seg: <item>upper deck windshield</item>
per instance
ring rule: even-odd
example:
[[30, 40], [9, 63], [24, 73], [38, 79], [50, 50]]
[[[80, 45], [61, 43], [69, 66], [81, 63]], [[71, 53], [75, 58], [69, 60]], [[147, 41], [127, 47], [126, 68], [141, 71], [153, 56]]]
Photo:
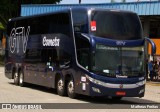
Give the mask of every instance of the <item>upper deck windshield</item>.
[[91, 14], [90, 30], [91, 34], [92, 34], [99, 37], [114, 39], [119, 40], [130, 40], [141, 39], [142, 37], [142, 28], [138, 17], [135, 13], [127, 12], [121, 12], [121, 13], [118, 11], [95, 11], [93, 10]]

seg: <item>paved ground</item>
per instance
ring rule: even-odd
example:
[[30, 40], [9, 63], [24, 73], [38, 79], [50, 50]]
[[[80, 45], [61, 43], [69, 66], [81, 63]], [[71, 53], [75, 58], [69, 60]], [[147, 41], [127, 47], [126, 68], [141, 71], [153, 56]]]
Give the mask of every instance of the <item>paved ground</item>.
[[[62, 106], [63, 108], [64, 106], [64, 105], [69, 107], [69, 109], [65, 110], [61, 109], [49, 110], [50, 109], [44, 110], [41, 111], [49, 111], [53, 112], [55, 111], [64, 112], [69, 111], [67, 112], [74, 111], [81, 112], [82, 110], [80, 109], [86, 108], [82, 111], [85, 112], [93, 112], [91, 111], [98, 112], [96, 111], [101, 112], [101, 111], [106, 112], [112, 111], [113, 112], [118, 110], [114, 109], [113, 109], [113, 107], [118, 108], [122, 108], [118, 106], [124, 105], [122, 106], [125, 108], [124, 104], [125, 105], [128, 107], [128, 105], [140, 106], [138, 105], [141, 104], [141, 106], [147, 106], [143, 103], [150, 103], [149, 106], [153, 105], [154, 104], [160, 103], [160, 82], [147, 82], [146, 87], [146, 92], [145, 97], [141, 98], [124, 98], [120, 101], [115, 101], [108, 99], [90, 98], [92, 97], [81, 96], [77, 99], [71, 99], [67, 97], [62, 97], [57, 95], [55, 91], [56, 90], [46, 88], [44, 87], [32, 85], [28, 85], [27, 87], [22, 87], [16, 86], [13, 84], [13, 80], [11, 80], [7, 79], [4, 75], [4, 68], [2, 67], [0, 67], [0, 103], [56, 103], [55, 105], [50, 104], [50, 106], [56, 106], [57, 108]], [[137, 110], [131, 109], [118, 109], [119, 112], [123, 112], [142, 111], [152, 112], [152, 111], [156, 112], [160, 112], [160, 110], [156, 109], [135, 109]], [[0, 112], [3, 111], [7, 111], [5, 112], [12, 111], [17, 111], [21, 112], [22, 110], [7, 110], [1, 109]], [[87, 107], [94, 108], [94, 107], [98, 109], [86, 109]], [[77, 105], [81, 105], [76, 109], [71, 110], [73, 109], [71, 108], [76, 108]], [[110, 108], [108, 107], [112, 108], [112, 109], [106, 110], [105, 107]], [[39, 112], [40, 112], [40, 110], [36, 110]], [[28, 110], [23, 110], [23, 111], [27, 111]], [[99, 108], [103, 108], [103, 109], [99, 109]], [[66, 104], [61, 104], [64, 103]], [[30, 109], [29, 112], [31, 111]]]

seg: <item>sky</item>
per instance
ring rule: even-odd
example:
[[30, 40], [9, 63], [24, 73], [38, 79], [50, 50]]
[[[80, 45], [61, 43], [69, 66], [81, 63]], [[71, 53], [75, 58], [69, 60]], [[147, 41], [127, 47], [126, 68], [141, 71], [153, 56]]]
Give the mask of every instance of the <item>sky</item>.
[[[112, 0], [81, 0], [82, 5], [83, 4], [90, 3], [108, 3]], [[63, 0], [59, 3], [62, 4], [78, 4], [79, 2], [79, 0]], [[126, 2], [134, 2], [139, 1], [137, 0], [126, 0]], [[116, 2], [120, 2], [122, 0], [115, 0]], [[151, 1], [149, 0], [139, 0], [140, 1]], [[151, 0], [152, 1], [158, 1], [156, 0]]]

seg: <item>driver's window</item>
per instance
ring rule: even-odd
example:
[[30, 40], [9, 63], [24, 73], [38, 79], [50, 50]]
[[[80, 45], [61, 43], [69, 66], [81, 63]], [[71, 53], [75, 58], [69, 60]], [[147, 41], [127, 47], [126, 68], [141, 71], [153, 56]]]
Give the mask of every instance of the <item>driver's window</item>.
[[89, 55], [90, 45], [89, 40], [84, 37], [79, 35], [80, 36], [76, 36], [75, 41], [76, 39], [76, 43], [77, 57], [78, 63], [82, 66], [87, 69], [89, 69], [89, 59], [90, 61]]

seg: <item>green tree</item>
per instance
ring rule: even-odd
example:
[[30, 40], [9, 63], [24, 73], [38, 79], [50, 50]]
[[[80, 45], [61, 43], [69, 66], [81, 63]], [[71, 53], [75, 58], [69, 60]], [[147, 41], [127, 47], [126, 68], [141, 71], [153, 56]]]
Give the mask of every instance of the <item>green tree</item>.
[[6, 25], [8, 21], [9, 17], [10, 18], [16, 17], [21, 15], [19, 15], [20, 13], [21, 4], [56, 4], [60, 2], [62, 0], [0, 0], [0, 21], [1, 25], [0, 29], [2, 26], [5, 30], [6, 29]]
[[60, 2], [62, 0], [14, 0], [17, 1], [21, 1], [22, 4], [56, 4]]
[[1, 0], [0, 3], [0, 22], [1, 22], [3, 27], [6, 28], [6, 25], [9, 18], [14, 17], [15, 14], [16, 16], [16, 9], [19, 7], [15, 5], [10, 1], [12, 0]]
[[0, 29], [3, 30], [4, 30], [4, 28], [1, 22], [0, 25]]

